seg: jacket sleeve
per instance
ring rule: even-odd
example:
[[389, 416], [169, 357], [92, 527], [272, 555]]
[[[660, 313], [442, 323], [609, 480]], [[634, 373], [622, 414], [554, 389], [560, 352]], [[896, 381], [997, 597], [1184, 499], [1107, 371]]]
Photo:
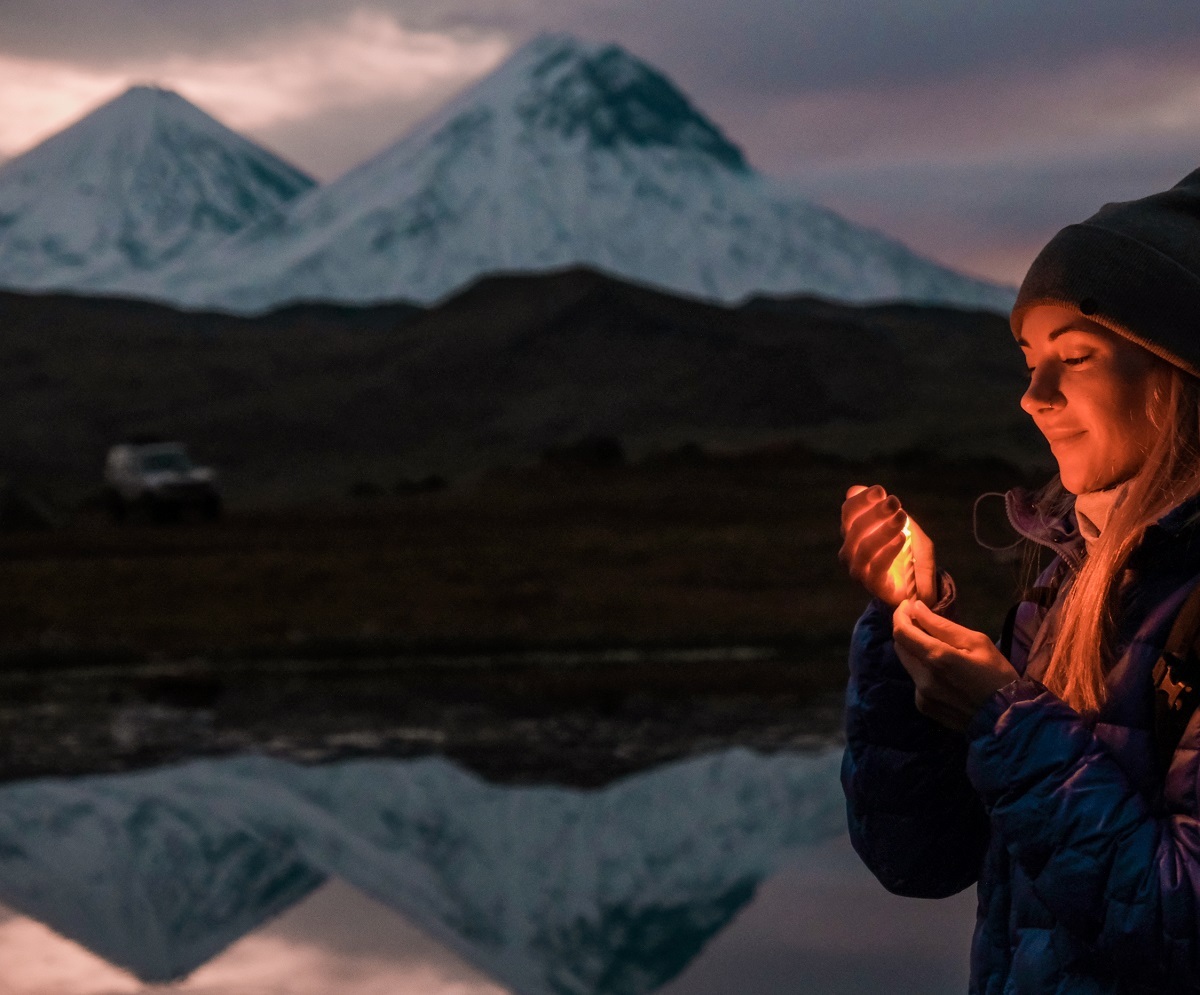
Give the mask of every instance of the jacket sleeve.
[[969, 726], [968, 773], [1009, 853], [1029, 877], [1037, 894], [1068, 931], [1084, 942], [1119, 975], [1145, 983], [1149, 973], [1157, 970], [1158, 991], [1193, 991], [1200, 974], [1200, 830], [1196, 809], [1196, 742], [1193, 735], [1176, 754], [1169, 796], [1190, 799], [1189, 811], [1155, 811], [1077, 713], [1036, 681], [1022, 677], [994, 694]]
[[890, 892], [913, 897], [945, 897], [960, 891], [977, 880], [990, 831], [984, 807], [966, 775], [966, 741], [962, 734], [945, 729], [916, 710], [914, 685], [893, 650], [890, 608], [874, 600], [854, 629], [850, 657], [850, 675], [846, 704], [846, 747], [842, 768], [842, 784], [846, 796], [850, 839], [863, 861]]

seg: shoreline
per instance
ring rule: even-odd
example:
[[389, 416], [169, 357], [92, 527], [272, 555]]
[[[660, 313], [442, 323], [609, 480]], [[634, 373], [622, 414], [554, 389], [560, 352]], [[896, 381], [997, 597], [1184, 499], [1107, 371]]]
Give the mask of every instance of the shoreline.
[[586, 666], [607, 663], [676, 663], [721, 660], [765, 661], [848, 649], [849, 631], [842, 637], [802, 634], [721, 638], [616, 640], [595, 638], [531, 640], [506, 637], [466, 639], [437, 638], [407, 639], [392, 637], [312, 637], [288, 643], [267, 643], [222, 647], [176, 655], [124, 646], [33, 646], [0, 648], [0, 682], [7, 675], [34, 676], [68, 670], [115, 671], [132, 674], [154, 671], [173, 672], [205, 667], [270, 669], [272, 665], [289, 672], [302, 671], [311, 663], [320, 668], [332, 661], [357, 662], [381, 661], [390, 670], [406, 664], [436, 664], [453, 667], [523, 665]]
[[678, 650], [610, 649], [594, 652], [390, 658], [376, 656], [303, 661], [278, 657], [237, 661], [189, 660], [106, 667], [0, 672], [0, 781], [133, 770], [206, 756], [256, 752], [304, 763], [325, 763], [367, 756], [413, 757], [442, 755], [492, 781], [596, 787], [665, 762], [737, 745], [765, 752], [812, 749], [838, 741], [846, 665], [828, 646], [819, 654], [714, 646]]

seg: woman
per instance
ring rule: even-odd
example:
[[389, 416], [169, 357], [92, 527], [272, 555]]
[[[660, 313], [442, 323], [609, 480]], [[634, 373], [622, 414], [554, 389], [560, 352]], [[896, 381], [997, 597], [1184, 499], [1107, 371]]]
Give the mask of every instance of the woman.
[[1060, 472], [1040, 495], [1007, 494], [1010, 519], [1021, 534], [1058, 554], [1038, 582], [1049, 597], [1019, 605], [1004, 653], [985, 636], [952, 621], [953, 582], [934, 570], [932, 544], [912, 522], [917, 571], [915, 599], [889, 569], [905, 543], [901, 503], [878, 487], [851, 487], [842, 510], [843, 562], [874, 598], [853, 633], [843, 780], [854, 847], [887, 889], [905, 895], [942, 898], [978, 881], [979, 906], [971, 957], [972, 993], [1200, 992], [1200, 720], [1194, 717], [1166, 761], [1156, 758], [1154, 670], [1175, 617], [1200, 578], [1200, 169], [1167, 192], [1107, 207], [1056, 235], [1036, 259], [1020, 290], [1010, 323], [1031, 376], [1020, 405], [1046, 437]]

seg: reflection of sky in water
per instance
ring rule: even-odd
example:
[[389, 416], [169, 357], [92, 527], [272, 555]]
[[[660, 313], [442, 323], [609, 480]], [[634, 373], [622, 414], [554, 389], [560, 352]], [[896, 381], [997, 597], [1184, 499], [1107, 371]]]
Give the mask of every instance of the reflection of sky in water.
[[410, 924], [405, 918], [336, 880], [328, 884], [275, 921], [247, 936], [183, 981], [169, 986], [148, 986], [30, 919], [13, 916], [0, 924], [0, 964], [4, 965], [0, 989], [3, 995], [124, 995], [167, 991], [190, 995], [491, 995], [505, 995], [506, 991]]
[[[177, 949], [195, 948], [196, 932], [220, 932], [220, 919], [233, 924], [232, 944], [170, 990], [221, 995], [393, 995], [498, 995], [506, 991], [637, 992], [655, 990], [682, 966], [662, 995], [906, 992], [964, 991], [973, 900], [969, 893], [942, 904], [887, 896], [858, 863], [840, 832], [840, 802], [834, 754], [769, 758], [733, 751], [652, 771], [595, 793], [553, 788], [496, 788], [444, 764], [370, 761], [338, 770], [215, 761], [167, 772], [75, 782], [102, 789], [106, 816], [98, 824], [79, 791], [58, 799], [32, 785], [0, 791], [0, 890], [11, 904], [35, 912], [83, 942], [140, 956], [139, 943], [175, 951], [174, 931], [190, 935]], [[7, 995], [112, 995], [154, 990], [21, 915], [0, 920], [0, 991]], [[333, 879], [262, 927], [259, 909], [271, 906], [256, 866], [257, 893], [241, 887], [248, 852], [241, 842], [230, 865], [228, 839], [244, 840], [246, 829], [263, 840], [285, 841], [314, 871], [352, 879], [357, 888]], [[62, 904], [84, 893], [90, 917], [105, 907], [131, 920], [106, 932]], [[232, 800], [216, 772], [233, 770], [258, 779], [245, 798]], [[204, 881], [206, 915], [198, 925], [176, 911], [194, 897], [198, 881]], [[192, 891], [171, 885], [167, 868], [194, 862], [200, 850], [211, 869], [180, 874]], [[147, 826], [170, 827], [172, 843], [145, 839]], [[90, 892], [78, 886], [79, 868], [97, 866]], [[471, 935], [482, 909], [494, 917], [494, 928]], [[278, 790], [282, 783], [306, 805], [290, 808]], [[49, 883], [55, 895], [46, 912], [34, 906]], [[168, 820], [155, 797], [170, 796]], [[431, 825], [453, 850], [429, 838]], [[20, 857], [18, 835], [32, 831]]]

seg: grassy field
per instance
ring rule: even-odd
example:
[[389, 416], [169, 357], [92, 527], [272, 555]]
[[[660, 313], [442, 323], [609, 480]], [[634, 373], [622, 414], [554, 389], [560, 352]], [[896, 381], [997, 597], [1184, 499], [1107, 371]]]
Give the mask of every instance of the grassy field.
[[837, 563], [838, 508], [848, 484], [879, 482], [896, 491], [937, 543], [939, 559], [959, 580], [962, 621], [995, 632], [1018, 585], [1015, 567], [974, 544], [970, 509], [976, 494], [1018, 483], [1018, 472], [1001, 463], [949, 463], [915, 457], [867, 465], [846, 464], [785, 446], [738, 456], [665, 455], [611, 468], [566, 464], [494, 472], [467, 486], [405, 497], [381, 496], [277, 511], [233, 509], [218, 525], [113, 525], [96, 513], [80, 513], [58, 530], [0, 534], [0, 652], [13, 660], [83, 659], [108, 654], [175, 659], [199, 655], [318, 655], [365, 647], [369, 650], [566, 645], [796, 643], [841, 647], [865, 599]]

